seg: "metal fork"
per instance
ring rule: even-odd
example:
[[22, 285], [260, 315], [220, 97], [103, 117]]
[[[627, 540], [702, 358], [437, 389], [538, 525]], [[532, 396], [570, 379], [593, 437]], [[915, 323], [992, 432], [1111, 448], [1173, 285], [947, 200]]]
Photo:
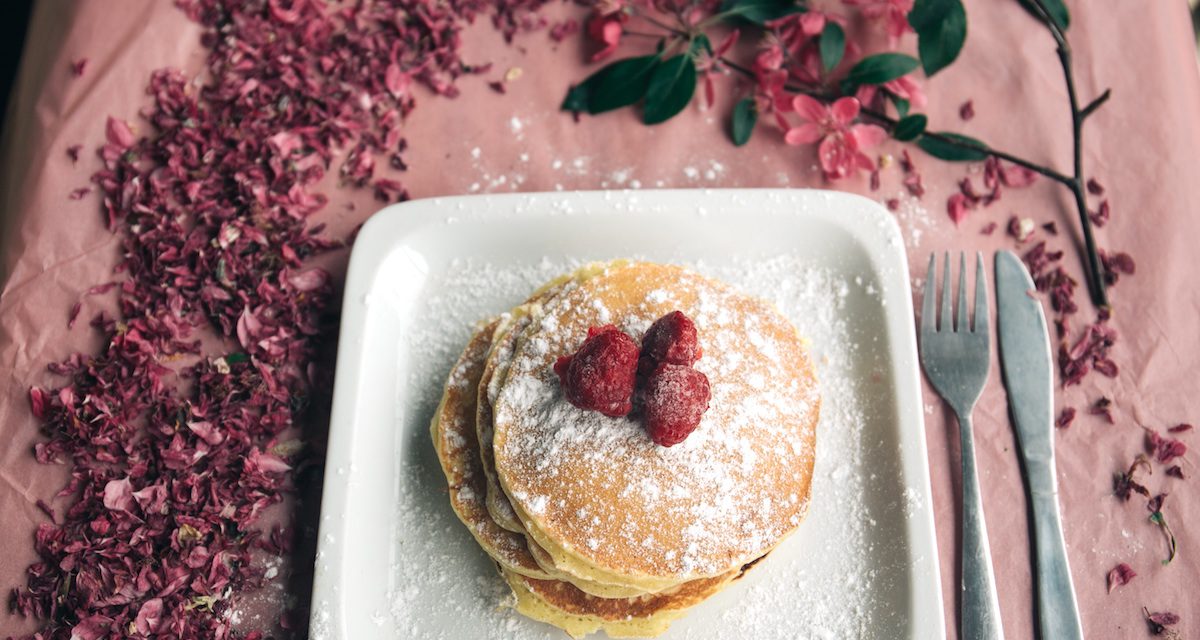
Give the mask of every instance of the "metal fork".
[[982, 255], [977, 255], [974, 314], [975, 320], [973, 330], [969, 325], [967, 304], [965, 255], [960, 254], [957, 324], [952, 323], [950, 254], [945, 253], [940, 329], [936, 323], [937, 297], [936, 255], [931, 255], [923, 296], [920, 336], [920, 358], [927, 377], [939, 394], [956, 413], [960, 429], [962, 480], [962, 544], [960, 638], [964, 640], [1002, 640], [1003, 634], [975, 459], [971, 414], [986, 381], [990, 359], [989, 320], [987, 288]]

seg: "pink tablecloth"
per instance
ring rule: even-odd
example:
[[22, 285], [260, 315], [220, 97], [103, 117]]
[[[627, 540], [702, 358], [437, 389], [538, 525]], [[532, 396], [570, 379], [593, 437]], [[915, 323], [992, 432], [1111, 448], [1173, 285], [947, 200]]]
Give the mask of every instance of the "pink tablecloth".
[[[1119, 378], [1095, 377], [1060, 393], [1059, 404], [1083, 408], [1104, 394], [1114, 399], [1116, 425], [1086, 414], [1058, 436], [1059, 469], [1066, 534], [1086, 632], [1092, 638], [1143, 637], [1142, 607], [1178, 612], [1184, 637], [1194, 636], [1200, 605], [1193, 586], [1200, 575], [1200, 540], [1194, 528], [1200, 513], [1194, 479], [1150, 478], [1151, 490], [1171, 492], [1166, 511], [1179, 536], [1180, 558], [1164, 567], [1165, 544], [1139, 499], [1123, 504], [1111, 496], [1112, 478], [1142, 448], [1142, 425], [1157, 428], [1200, 419], [1200, 394], [1196, 386], [1200, 297], [1192, 265], [1200, 221], [1195, 215], [1195, 174], [1200, 146], [1200, 89], [1185, 3], [1071, 2], [1078, 83], [1085, 98], [1112, 86], [1114, 99], [1088, 124], [1085, 162], [1107, 186], [1113, 221], [1099, 232], [1101, 246], [1134, 254], [1138, 272], [1113, 288]], [[0, 587], [23, 584], [23, 570], [34, 558], [31, 533], [44, 516], [33, 504], [61, 487], [66, 468], [37, 466], [30, 451], [38, 436], [25, 392], [32, 384], [53, 384], [43, 365], [79, 349], [93, 350], [95, 335], [83, 325], [66, 330], [67, 311], [83, 290], [106, 279], [117, 258], [117, 240], [105, 231], [94, 195], [75, 202], [66, 197], [97, 168], [90, 150], [102, 142], [104, 119], [109, 113], [135, 121], [150, 71], [168, 65], [195, 72], [203, 60], [196, 27], [168, 2], [141, 0], [110, 3], [58, 0], [39, 3], [5, 133], [0, 325], [0, 472]], [[556, 46], [542, 32], [523, 36], [510, 48], [486, 25], [467, 37], [467, 59], [494, 61], [493, 79], [514, 66], [525, 72], [499, 96], [480, 79], [466, 79], [457, 101], [424, 96], [406, 125], [411, 169], [402, 177], [414, 197], [489, 191], [657, 187], [821, 186], [811, 150], [785, 146], [774, 133], [760, 132], [744, 150], [730, 146], [723, 131], [727, 100], [708, 113], [692, 107], [680, 118], [655, 128], [642, 127], [628, 111], [575, 123], [556, 109], [567, 85], [586, 74], [575, 39]], [[1065, 168], [1070, 156], [1064, 89], [1051, 40], [1014, 2], [970, 1], [970, 38], [960, 61], [928, 84], [931, 121], [947, 128], [959, 128], [958, 105], [973, 98], [977, 115], [968, 128], [986, 141]], [[997, 367], [977, 411], [979, 458], [1003, 614], [1009, 638], [1034, 636], [1025, 501]], [[956, 230], [943, 205], [965, 170], [916, 153], [929, 189], [921, 210], [901, 214], [915, 275], [921, 275], [930, 251], [963, 248], [990, 250], [1014, 245], [1002, 232], [987, 238], [978, 229], [1016, 214], [1076, 229], [1065, 192], [1043, 181], [978, 212]], [[948, 626], [955, 626], [957, 437], [943, 407], [927, 389], [927, 433]], [[335, 234], [345, 232], [375, 207], [368, 192], [331, 190], [327, 218]], [[269, 587], [245, 622], [252, 626], [274, 619], [284, 598]], [[1107, 595], [1104, 575], [1118, 562], [1129, 562], [1140, 575], [1128, 586]], [[898, 170], [884, 171], [880, 200], [900, 191]], [[0, 628], [13, 633], [32, 628], [18, 617], [1, 617]], [[76, 167], [68, 161], [65, 148], [79, 142], [89, 149]], [[91, 60], [83, 78], [71, 77], [69, 62], [82, 56]], [[836, 183], [837, 188], [869, 193], [862, 179]], [[1182, 466], [1189, 476], [1196, 472], [1192, 453]], [[552, 15], [579, 9], [555, 4]], [[293, 589], [305, 589], [302, 570]], [[342, 254], [332, 270], [345, 268]], [[1078, 275], [1077, 260], [1066, 263]]]

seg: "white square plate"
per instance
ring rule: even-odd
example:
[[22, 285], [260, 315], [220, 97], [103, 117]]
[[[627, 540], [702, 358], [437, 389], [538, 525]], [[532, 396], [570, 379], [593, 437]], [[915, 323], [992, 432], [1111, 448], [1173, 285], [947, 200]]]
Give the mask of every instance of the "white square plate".
[[563, 638], [562, 632], [499, 607], [506, 591], [487, 558], [449, 508], [443, 476], [429, 439], [428, 425], [448, 370], [469, 337], [473, 323], [517, 304], [542, 281], [583, 261], [630, 257], [685, 264], [774, 301], [813, 343], [823, 395], [811, 513], [798, 531], [744, 578], [674, 623], [666, 638], [945, 638], [933, 524], [907, 263], [897, 224], [880, 205], [861, 197], [822, 190], [700, 190], [523, 194], [430, 199], [389, 206], [365, 223], [353, 249], [345, 291], [313, 598], [312, 635], [316, 638]]

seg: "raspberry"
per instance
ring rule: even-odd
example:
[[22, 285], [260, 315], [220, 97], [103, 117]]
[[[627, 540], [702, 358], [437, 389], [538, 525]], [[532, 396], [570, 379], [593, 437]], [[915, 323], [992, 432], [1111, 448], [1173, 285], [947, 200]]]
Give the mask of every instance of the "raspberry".
[[698, 343], [697, 330], [692, 320], [679, 311], [674, 311], [656, 320], [642, 338], [642, 358], [641, 369], [644, 374], [654, 371], [659, 364], [670, 364], [690, 366], [701, 357], [701, 350]]
[[667, 447], [680, 443], [690, 435], [700, 423], [703, 413], [708, 409], [710, 397], [709, 381], [705, 374], [687, 366], [671, 364], [660, 364], [646, 381], [642, 399], [645, 424], [651, 439], [659, 445]]
[[639, 354], [638, 346], [632, 338], [612, 325], [589, 328], [588, 337], [574, 355], [559, 357], [554, 366], [554, 371], [560, 379], [566, 399], [573, 405], [582, 409], [598, 411], [610, 417], [626, 416], [632, 410], [632, 397], [635, 386]]

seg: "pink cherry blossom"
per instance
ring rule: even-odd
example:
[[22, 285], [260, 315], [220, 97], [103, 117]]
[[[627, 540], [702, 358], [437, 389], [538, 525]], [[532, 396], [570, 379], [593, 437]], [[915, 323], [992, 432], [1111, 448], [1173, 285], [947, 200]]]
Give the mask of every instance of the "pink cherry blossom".
[[843, 0], [846, 5], [857, 6], [862, 14], [867, 18], [884, 22], [888, 36], [894, 41], [913, 30], [907, 19], [907, 15], [913, 8], [914, 0]]
[[586, 27], [588, 36], [594, 41], [604, 46], [591, 56], [591, 61], [595, 62], [603, 59], [614, 53], [619, 45], [623, 32], [623, 24], [629, 16], [622, 11], [618, 10], [610, 13], [598, 12], [590, 17]]
[[869, 171], [874, 169], [874, 162], [862, 151], [882, 142], [887, 136], [886, 131], [879, 126], [853, 122], [862, 107], [856, 98], [844, 97], [827, 106], [807, 95], [798, 95], [793, 98], [792, 109], [801, 117], [801, 125], [787, 129], [784, 140], [791, 145], [811, 144], [819, 141], [818, 154], [820, 165], [826, 179], [834, 180], [846, 177], [860, 169]]

